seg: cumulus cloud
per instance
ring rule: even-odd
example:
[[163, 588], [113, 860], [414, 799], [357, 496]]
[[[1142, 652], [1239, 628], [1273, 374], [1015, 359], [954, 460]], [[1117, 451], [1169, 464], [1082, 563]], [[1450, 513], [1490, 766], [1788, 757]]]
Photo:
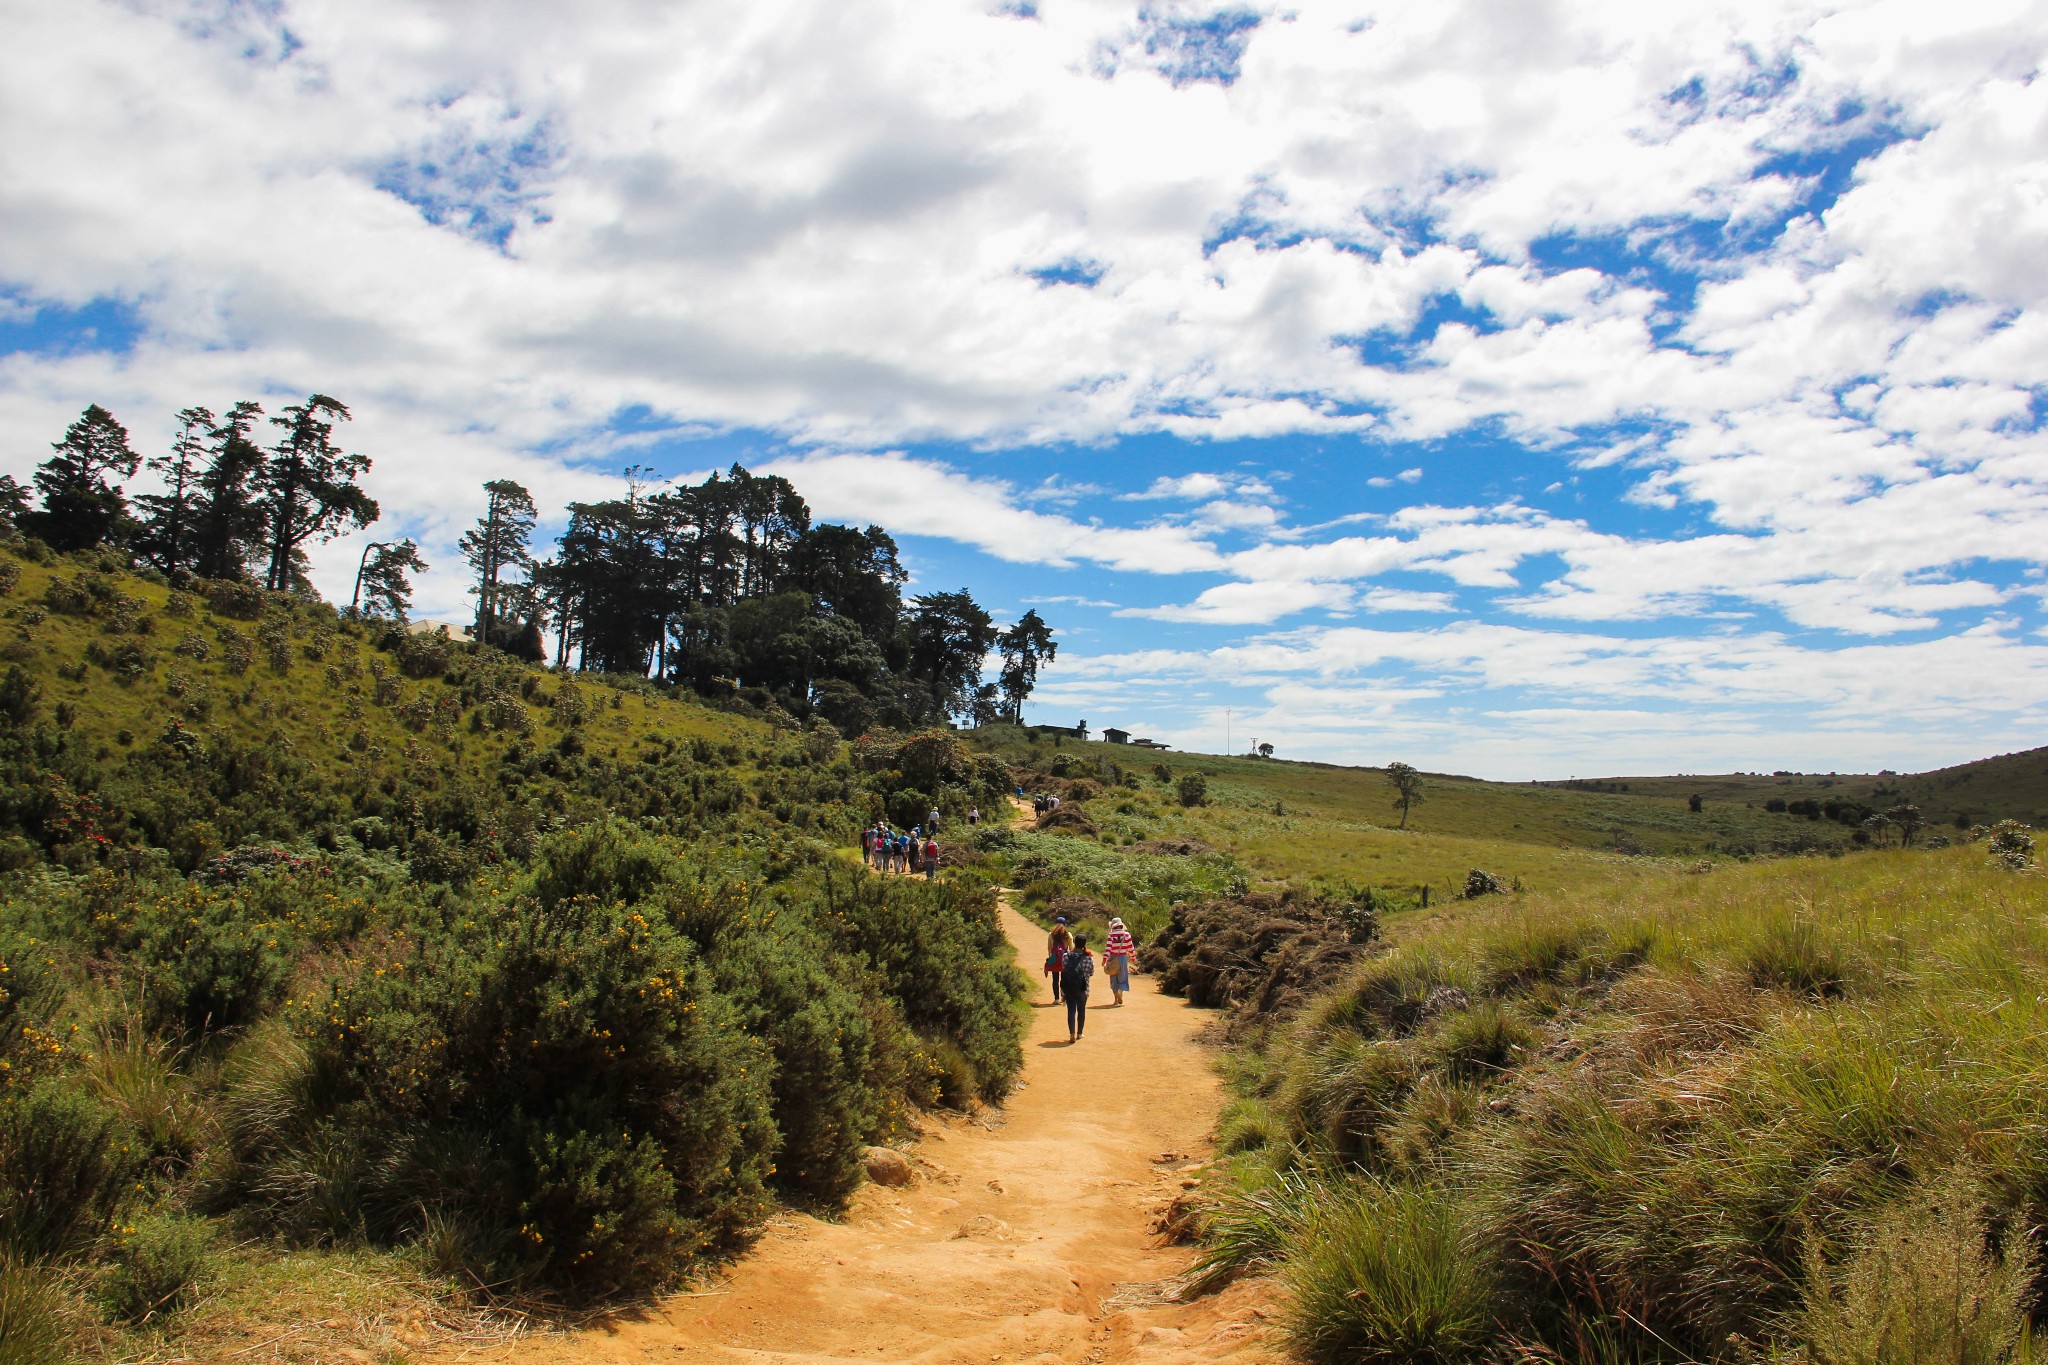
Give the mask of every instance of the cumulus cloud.
[[[547, 507], [616, 490], [613, 469], [664, 439], [753, 432], [823, 514], [961, 542], [1004, 561], [1205, 577], [1130, 618], [1243, 627], [1314, 612], [1477, 611], [1559, 642], [1669, 619], [1746, 619], [1859, 643], [1810, 655], [1894, 668], [1855, 649], [1953, 646], [2025, 699], [2031, 655], [1957, 643], [1999, 613], [2041, 610], [2012, 578], [2047, 561], [2048, 459], [2039, 376], [2048, 372], [2048, 15], [2020, 0], [1933, 9], [1899, 0], [1566, 5], [1156, 6], [1125, 0], [1044, 0], [1029, 6], [790, 0], [752, 6], [385, 0], [78, 0], [5, 4], [0, 153], [0, 424], [15, 477], [87, 401], [114, 406], [154, 448], [179, 405], [336, 392], [357, 408], [350, 443], [378, 456], [372, 490], [440, 565], [422, 598], [451, 615], [464, 606], [451, 544], [489, 477], [520, 477]], [[1225, 443], [1288, 435], [1326, 439], [1369, 493], [1400, 500], [1446, 450], [1482, 437], [1508, 491], [1441, 494], [1473, 505], [1323, 507], [1296, 526], [1266, 471], [1234, 467]], [[1143, 436], [1198, 442], [1174, 471], [1044, 478], [1031, 453]], [[1558, 463], [1614, 483], [1603, 513], [1570, 520], [1505, 499], [1555, 481]], [[1730, 646], [1671, 663], [1725, 682]], [[901, 453], [1021, 451], [1006, 468]], [[338, 543], [315, 560], [326, 582], [345, 577], [355, 547]]]

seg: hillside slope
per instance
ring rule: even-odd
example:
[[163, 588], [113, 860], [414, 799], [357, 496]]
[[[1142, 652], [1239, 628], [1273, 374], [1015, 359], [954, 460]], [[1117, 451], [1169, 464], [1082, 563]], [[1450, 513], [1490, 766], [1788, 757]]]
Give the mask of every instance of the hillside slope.
[[582, 1307], [642, 1295], [742, 1246], [780, 1201], [832, 1211], [863, 1179], [864, 1147], [898, 1135], [915, 1108], [999, 1101], [1021, 1066], [1019, 978], [981, 880], [873, 877], [854, 866], [852, 832], [876, 808], [959, 811], [1001, 798], [1000, 770], [977, 768], [942, 734], [899, 762], [910, 741], [870, 736], [858, 763], [829, 727], [776, 726], [627, 680], [571, 678], [230, 583], [177, 592], [108, 563], [0, 554], [0, 1336], [21, 1362], [146, 1354], [189, 1332], [198, 1356], [210, 1334], [309, 1313], [331, 1275], [357, 1275], [475, 1311], [511, 1297], [532, 1308]]
[[1236, 1191], [1212, 1205], [1210, 1283], [1253, 1268], [1277, 1271], [1293, 1294], [1289, 1330], [1308, 1361], [1538, 1359], [1669, 1361], [2019, 1360], [2023, 1325], [2045, 1309], [2038, 1269], [2048, 1204], [2048, 1117], [2039, 1080], [2048, 1068], [2048, 1022], [2037, 984], [2048, 964], [2048, 879], [1995, 864], [1977, 847], [1771, 862], [1649, 879], [1633, 891], [1496, 897], [1390, 925], [1391, 945], [1288, 1020], [1266, 1020], [1262, 1045], [1237, 1062], [1243, 1096], [1220, 1130], [1235, 1159]]
[[[1190, 839], [1224, 852], [1253, 872], [1277, 880], [1379, 888], [1415, 899], [1426, 884], [1437, 898], [1460, 891], [1470, 868], [1481, 868], [1505, 881], [1554, 888], [1631, 877], [1645, 857], [1683, 860], [1851, 850], [1865, 846], [1862, 815], [1908, 801], [1919, 804], [1926, 824], [1918, 839], [1954, 839], [1959, 815], [1974, 824], [2031, 816], [2037, 804], [2048, 805], [2048, 749], [1912, 776], [1688, 776], [1503, 783], [1429, 772], [1405, 828], [1384, 770], [1282, 760], [1161, 752], [996, 727], [975, 732], [973, 740], [1047, 790], [1064, 792], [1083, 782], [1084, 806], [1103, 843], [1121, 848]], [[1183, 805], [1179, 783], [1193, 774], [1203, 780], [1199, 804]], [[1812, 817], [1770, 806], [1812, 801]]]

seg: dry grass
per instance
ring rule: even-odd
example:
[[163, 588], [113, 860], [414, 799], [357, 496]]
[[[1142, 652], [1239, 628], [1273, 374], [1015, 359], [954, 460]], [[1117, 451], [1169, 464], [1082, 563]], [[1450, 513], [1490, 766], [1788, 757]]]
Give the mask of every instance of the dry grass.
[[[1246, 1193], [1215, 1265], [1274, 1263], [1303, 1290], [1296, 1334], [1307, 1355], [1395, 1360], [1474, 1359], [1503, 1351], [1559, 1359], [1734, 1360], [1751, 1351], [1808, 1353], [1815, 1360], [2017, 1359], [2019, 1310], [2042, 1311], [2032, 1243], [2048, 1216], [2048, 1007], [2038, 985], [2048, 967], [2048, 879], [1991, 869], [1978, 849], [1728, 868], [1707, 877], [1672, 875], [1623, 898], [1584, 891], [1474, 904], [1462, 915], [1397, 923], [1394, 948], [1309, 1008], [1258, 1067], [1242, 1068], [1262, 1109], [1232, 1134]], [[1471, 1268], [1417, 1222], [1441, 1283], [1413, 1283], [1355, 1237], [1339, 1255], [1300, 1210], [1354, 1197], [1362, 1173], [1389, 1210], [1440, 1209], [1483, 1263]], [[1448, 1335], [1353, 1332], [1362, 1302], [1380, 1300], [1426, 1324], [1433, 1293], [1471, 1273], [1494, 1285], [1495, 1320], [1475, 1339], [1461, 1318]], [[1945, 1295], [1963, 1304], [1925, 1344], [1879, 1307]], [[1978, 1252], [1957, 1252], [1959, 1219], [1980, 1230]], [[1867, 1347], [1871, 1332], [1898, 1337], [1899, 1349]], [[1349, 1275], [1351, 1300], [1330, 1289]], [[1908, 1313], [1917, 1332], [1932, 1310]]]

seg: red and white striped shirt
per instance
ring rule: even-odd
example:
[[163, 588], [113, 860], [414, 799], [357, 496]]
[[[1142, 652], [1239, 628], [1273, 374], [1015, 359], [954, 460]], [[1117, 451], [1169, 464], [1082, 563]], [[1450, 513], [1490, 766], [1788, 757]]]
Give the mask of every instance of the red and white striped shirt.
[[1131, 934], [1126, 930], [1118, 929], [1109, 931], [1104, 947], [1104, 955], [1132, 957], [1135, 952], [1135, 944]]

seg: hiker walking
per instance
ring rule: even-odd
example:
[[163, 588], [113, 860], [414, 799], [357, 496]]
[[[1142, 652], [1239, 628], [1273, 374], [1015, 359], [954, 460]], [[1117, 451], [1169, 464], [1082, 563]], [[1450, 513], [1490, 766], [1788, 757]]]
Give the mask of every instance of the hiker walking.
[[972, 806], [967, 816], [970, 827], [978, 827], [980, 818], [978, 806]]
[[1136, 944], [1121, 917], [1111, 917], [1103, 952], [1103, 970], [1114, 995], [1114, 1005], [1121, 1007], [1124, 995], [1130, 990], [1128, 974], [1134, 960]]
[[934, 834], [939, 830], [941, 814], [935, 805], [928, 813], [925, 829], [927, 834]]
[[939, 860], [939, 850], [935, 840], [928, 833], [922, 851], [926, 880], [930, 881], [934, 879]]
[[1071, 1043], [1078, 1042], [1084, 1030], [1088, 994], [1095, 963], [1087, 948], [1086, 934], [1075, 934], [1072, 950], [1065, 955], [1061, 970], [1061, 975]]
[[1065, 955], [1073, 947], [1073, 938], [1068, 928], [1065, 916], [1056, 916], [1053, 927], [1048, 938], [1048, 953], [1044, 970], [1051, 978], [1053, 999], [1056, 1004], [1062, 1000], [1062, 979], [1061, 974]]

